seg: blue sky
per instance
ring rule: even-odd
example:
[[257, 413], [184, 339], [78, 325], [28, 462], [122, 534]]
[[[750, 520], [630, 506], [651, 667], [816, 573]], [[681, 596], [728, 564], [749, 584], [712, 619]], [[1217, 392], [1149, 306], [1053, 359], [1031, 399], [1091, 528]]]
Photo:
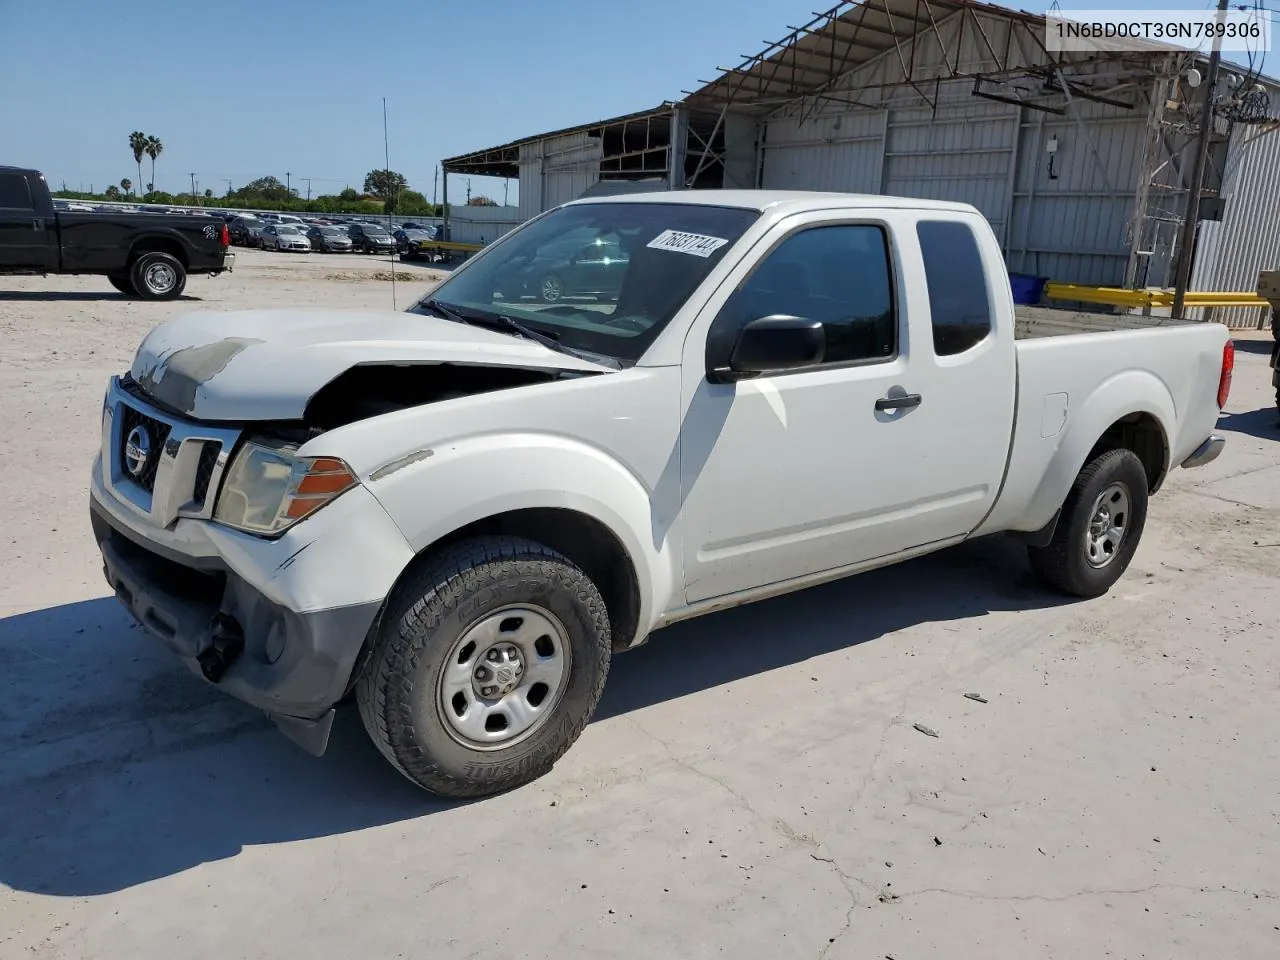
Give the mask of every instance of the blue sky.
[[[645, 4], [575, 0], [491, 0], [487, 3], [311, 0], [218, 0], [214, 2], [120, 3], [113, 0], [0, 0], [0, 126], [1, 162], [39, 167], [53, 184], [85, 189], [137, 176], [126, 138], [134, 128], [159, 136], [166, 145], [156, 167], [156, 186], [169, 192], [190, 187], [190, 172], [217, 194], [259, 176], [292, 174], [292, 184], [305, 192], [309, 176], [313, 195], [362, 185], [365, 172], [383, 165], [382, 96], [388, 100], [391, 165], [429, 196], [438, 159], [561, 127], [647, 108], [713, 78], [716, 65], [733, 65], [810, 17], [826, 0], [649, 0]], [[1206, 9], [1213, 1], [1073, 0], [1073, 8]], [[502, 183], [475, 179], [472, 190], [502, 198]], [[1012, 6], [1043, 12], [1046, 0], [1025, 0]], [[467, 185], [451, 177], [450, 196], [461, 199]]]

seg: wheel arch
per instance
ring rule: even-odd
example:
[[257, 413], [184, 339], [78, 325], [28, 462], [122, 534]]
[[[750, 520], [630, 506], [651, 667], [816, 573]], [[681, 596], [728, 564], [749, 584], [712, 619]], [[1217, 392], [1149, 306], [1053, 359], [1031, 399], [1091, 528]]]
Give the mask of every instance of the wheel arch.
[[1177, 422], [1176, 409], [1171, 393], [1160, 380], [1149, 373], [1131, 370], [1115, 376], [1095, 389], [1069, 418], [1063, 437], [1041, 475], [1041, 481], [1024, 514], [1024, 520], [1012, 528], [1021, 531], [1035, 531], [1035, 537], [1051, 537], [1057, 514], [1082, 468], [1101, 453], [1114, 448], [1129, 449], [1141, 460], [1147, 473], [1150, 494], [1159, 491], [1171, 467], [1172, 429]]
[[131, 244], [126, 264], [131, 268], [138, 258], [147, 253], [156, 252], [164, 253], [174, 256], [185, 270], [190, 265], [186, 247], [175, 237], [163, 234], [149, 234], [138, 238]]

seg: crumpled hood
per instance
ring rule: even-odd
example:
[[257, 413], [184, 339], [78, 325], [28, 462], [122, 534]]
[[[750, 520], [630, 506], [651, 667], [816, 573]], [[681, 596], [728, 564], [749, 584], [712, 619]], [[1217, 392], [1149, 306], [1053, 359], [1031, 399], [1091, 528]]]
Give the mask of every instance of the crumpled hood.
[[548, 349], [538, 343], [518, 337], [433, 317], [399, 312], [306, 310], [288, 310], [189, 313], [156, 327], [143, 341], [132, 364], [131, 376], [146, 392], [167, 407], [204, 421], [301, 420], [309, 399], [329, 382], [354, 366], [365, 364], [467, 364], [558, 371], [610, 372], [610, 368]]

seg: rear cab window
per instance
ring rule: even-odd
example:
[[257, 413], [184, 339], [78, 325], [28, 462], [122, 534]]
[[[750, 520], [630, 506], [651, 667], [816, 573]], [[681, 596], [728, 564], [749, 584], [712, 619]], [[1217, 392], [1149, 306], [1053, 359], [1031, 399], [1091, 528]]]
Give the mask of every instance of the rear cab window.
[[26, 177], [20, 174], [6, 173], [0, 173], [0, 209], [33, 210], [34, 206]]
[[992, 311], [983, 258], [974, 232], [968, 224], [958, 220], [920, 220], [916, 228], [925, 270], [926, 283], [930, 305], [934, 350], [936, 357], [952, 356], [966, 352], [984, 341], [992, 331]]

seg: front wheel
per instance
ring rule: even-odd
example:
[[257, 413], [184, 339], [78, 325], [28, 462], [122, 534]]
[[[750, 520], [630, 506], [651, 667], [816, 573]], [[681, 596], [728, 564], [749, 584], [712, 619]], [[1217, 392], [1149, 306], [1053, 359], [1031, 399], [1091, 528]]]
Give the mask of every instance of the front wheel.
[[1125, 572], [1135, 553], [1145, 525], [1148, 503], [1148, 484], [1146, 471], [1138, 457], [1129, 449], [1116, 449], [1099, 455], [1081, 470], [1067, 497], [1051, 542], [1046, 547], [1029, 547], [1029, 558], [1034, 573], [1048, 586], [1074, 596], [1095, 597], [1106, 593]]
[[600, 699], [610, 662], [610, 626], [604, 602], [592, 581], [567, 558], [543, 545], [516, 537], [484, 537], [458, 543], [441, 552], [394, 590], [356, 689], [362, 720], [371, 738], [387, 759], [409, 779], [435, 794], [478, 798], [526, 784], [546, 773], [582, 732]]
[[185, 268], [177, 258], [169, 254], [157, 251], [145, 253], [138, 257], [131, 268], [130, 277], [133, 287], [142, 298], [152, 300], [169, 300], [178, 298], [184, 289], [187, 278]]

